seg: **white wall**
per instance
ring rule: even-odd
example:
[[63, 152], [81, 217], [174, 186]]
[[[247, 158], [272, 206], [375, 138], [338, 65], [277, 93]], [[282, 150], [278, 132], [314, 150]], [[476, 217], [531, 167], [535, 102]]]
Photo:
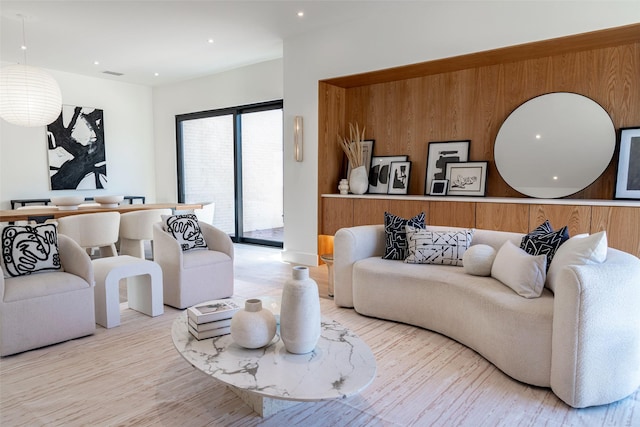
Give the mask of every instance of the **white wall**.
[[[364, 8], [361, 21], [284, 40], [285, 153], [285, 235], [283, 260], [314, 265], [317, 261], [317, 190], [318, 80], [448, 57], [512, 45], [640, 22], [640, 9], [638, 1], [546, 1], [542, 2], [524, 1], [469, 2], [450, 1], [446, 2], [409, 2], [401, 5], [390, 3], [386, 12], [368, 16]], [[293, 133], [285, 131], [292, 128], [292, 118], [295, 114], [304, 116], [304, 163], [291, 162]]]
[[63, 104], [100, 108], [104, 111], [105, 146], [106, 152], [108, 187], [104, 190], [63, 190], [51, 191], [49, 182], [46, 127], [30, 128], [15, 126], [0, 119], [0, 208], [10, 209], [10, 199], [39, 198], [49, 198], [55, 195], [80, 194], [86, 197], [101, 194], [146, 195], [152, 202], [155, 197], [155, 176], [152, 116], [152, 93], [149, 87], [115, 82], [108, 80], [49, 70], [61, 87]]
[[250, 104], [274, 100], [283, 99], [282, 59], [278, 59], [257, 64], [203, 78], [196, 79], [171, 85], [154, 88], [153, 92], [154, 104], [154, 119], [157, 177], [156, 181], [158, 202], [177, 202], [176, 136], [175, 121], [176, 115]]

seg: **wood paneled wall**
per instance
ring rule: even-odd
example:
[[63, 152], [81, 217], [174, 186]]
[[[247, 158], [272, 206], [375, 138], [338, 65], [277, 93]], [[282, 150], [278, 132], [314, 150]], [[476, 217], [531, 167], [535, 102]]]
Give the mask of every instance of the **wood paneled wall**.
[[[345, 170], [344, 156], [336, 142], [336, 134], [347, 135], [349, 122], [366, 127], [366, 139], [375, 139], [374, 156], [407, 154], [412, 162], [409, 195], [423, 195], [428, 142], [437, 141], [470, 140], [470, 160], [487, 160], [489, 164], [487, 197], [526, 197], [510, 187], [500, 176], [494, 164], [493, 145], [500, 127], [509, 114], [522, 103], [538, 95], [554, 92], [574, 92], [588, 97], [599, 103], [610, 115], [616, 128], [640, 126], [640, 23], [627, 26], [488, 51], [368, 73], [319, 81], [319, 167], [318, 186], [319, 208], [318, 234], [332, 235], [341, 226], [381, 223], [385, 209], [406, 217], [428, 208], [431, 224], [467, 226], [525, 232], [547, 218], [558, 226], [568, 224], [572, 234], [606, 229], [618, 248], [640, 255], [640, 207], [565, 206], [538, 204], [534, 198], [528, 204], [458, 202], [401, 200], [396, 198], [356, 199], [321, 198], [321, 194], [335, 194]], [[591, 186], [568, 198], [613, 200], [618, 150], [603, 174]]]
[[[432, 141], [470, 140], [470, 160], [489, 160], [487, 197], [524, 197], [500, 178], [493, 159], [493, 145], [500, 127], [509, 114], [522, 103], [541, 94], [563, 91], [579, 93], [596, 101], [610, 114], [616, 128], [640, 126], [640, 24], [625, 27], [518, 46], [393, 69], [319, 82], [319, 194], [336, 193], [343, 166], [343, 156], [336, 142], [336, 134], [345, 135], [351, 122], [366, 127], [366, 138], [375, 140], [374, 155], [390, 155], [407, 154], [412, 162], [409, 194], [420, 195], [424, 193], [427, 146]], [[582, 199], [613, 199], [617, 155], [606, 170], [590, 187], [570, 197]], [[415, 76], [422, 69], [423, 75]]]

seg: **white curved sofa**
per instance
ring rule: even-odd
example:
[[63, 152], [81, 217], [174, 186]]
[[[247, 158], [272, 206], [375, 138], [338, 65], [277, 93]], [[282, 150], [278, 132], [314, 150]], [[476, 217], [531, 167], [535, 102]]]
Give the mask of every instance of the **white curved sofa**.
[[[578, 408], [612, 403], [629, 395], [640, 386], [640, 259], [621, 251], [608, 247], [606, 262], [596, 265], [572, 265], [562, 270], [559, 277], [563, 286], [557, 287], [555, 295], [546, 287], [539, 298], [524, 298], [494, 278], [467, 275], [462, 267], [439, 265], [408, 264], [401, 261], [381, 259], [385, 246], [384, 225], [373, 225], [340, 229], [336, 234], [334, 242], [334, 270], [335, 304], [344, 307], [353, 307], [360, 314], [414, 325], [441, 333], [473, 349], [514, 379], [537, 386], [550, 387], [556, 395], [570, 406]], [[519, 244], [523, 234], [476, 229], [471, 244], [487, 244], [498, 250], [507, 239]], [[430, 227], [434, 230], [450, 230], [456, 227]]]

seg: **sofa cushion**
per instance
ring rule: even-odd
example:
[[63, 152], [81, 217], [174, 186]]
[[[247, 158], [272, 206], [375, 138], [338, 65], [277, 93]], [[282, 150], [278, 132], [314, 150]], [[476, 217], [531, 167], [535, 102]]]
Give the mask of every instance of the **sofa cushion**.
[[181, 215], [176, 215], [168, 216], [164, 218], [167, 232], [173, 236], [178, 242], [183, 251], [187, 251], [197, 249], [207, 249], [207, 245], [199, 225], [197, 218], [195, 214], [183, 214]]
[[567, 225], [556, 231], [547, 232], [550, 226], [547, 220], [542, 225], [523, 237], [520, 247], [528, 253], [532, 255], [546, 255], [546, 269], [547, 271], [553, 259], [555, 253], [562, 244], [569, 238]]
[[382, 259], [403, 260], [407, 257], [407, 246], [406, 231], [405, 227], [408, 225], [420, 229], [425, 228], [425, 213], [423, 212], [410, 219], [405, 219], [401, 217], [385, 212], [384, 216], [385, 238], [385, 252]]
[[492, 246], [481, 244], [470, 246], [464, 253], [463, 258], [463, 267], [466, 273], [477, 276], [490, 276], [493, 263], [497, 252]]
[[58, 248], [57, 228], [55, 224], [45, 224], [34, 226], [5, 226], [2, 231], [2, 268], [4, 277], [17, 277], [34, 273], [61, 270], [61, 263]]
[[34, 299], [56, 294], [61, 294], [91, 287], [90, 284], [81, 277], [67, 272], [44, 272], [36, 275], [28, 275], [11, 278], [5, 281], [5, 287], [3, 299], [5, 303], [23, 300]]
[[464, 253], [470, 246], [473, 235], [473, 229], [469, 229], [446, 231], [436, 231], [416, 228], [406, 225], [407, 235], [408, 253], [405, 263], [450, 265], [457, 266], [462, 266]]
[[546, 285], [550, 290], [554, 292], [558, 285], [558, 278], [560, 271], [569, 265], [575, 265], [598, 264], [604, 262], [607, 256], [607, 238], [605, 230], [591, 235], [581, 235], [575, 236], [569, 239], [558, 248], [548, 270], [546, 281]]
[[491, 276], [500, 281], [520, 295], [526, 298], [536, 298], [540, 296], [544, 287], [546, 275], [546, 255], [531, 255], [508, 240], [496, 254], [491, 271]]

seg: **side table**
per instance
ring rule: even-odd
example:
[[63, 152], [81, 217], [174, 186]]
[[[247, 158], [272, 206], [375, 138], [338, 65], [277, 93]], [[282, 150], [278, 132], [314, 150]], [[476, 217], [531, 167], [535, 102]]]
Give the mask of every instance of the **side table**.
[[324, 254], [319, 256], [326, 264], [328, 268], [328, 297], [334, 297], [334, 287], [333, 264], [333, 254]]

